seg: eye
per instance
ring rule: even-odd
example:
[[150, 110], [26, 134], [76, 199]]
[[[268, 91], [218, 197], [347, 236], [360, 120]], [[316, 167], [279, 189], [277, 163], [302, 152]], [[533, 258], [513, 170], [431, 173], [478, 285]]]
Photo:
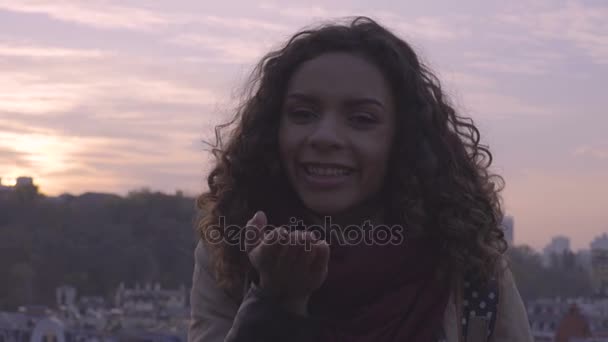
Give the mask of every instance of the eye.
[[376, 124], [378, 121], [374, 115], [368, 113], [362, 112], [356, 112], [358, 113], [354, 113], [349, 116], [349, 121], [354, 124], [360, 126], [368, 126]]
[[301, 108], [302, 109], [297, 109], [289, 110], [287, 114], [290, 119], [297, 123], [305, 123], [309, 122], [315, 118], [317, 114], [313, 111], [309, 109]]

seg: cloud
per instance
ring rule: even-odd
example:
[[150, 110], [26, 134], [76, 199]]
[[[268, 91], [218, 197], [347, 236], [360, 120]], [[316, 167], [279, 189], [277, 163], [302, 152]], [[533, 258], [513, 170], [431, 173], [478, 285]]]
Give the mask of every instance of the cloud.
[[197, 19], [202, 23], [210, 25], [219, 26], [226, 28], [244, 30], [250, 31], [251, 30], [276, 31], [283, 31], [287, 30], [287, 26], [271, 21], [267, 21], [256, 19], [241, 17], [224, 17], [212, 15], [207, 15]]
[[603, 145], [594, 145], [596, 146], [588, 145], [584, 145], [580, 146], [573, 150], [573, 155], [578, 156], [590, 157], [595, 159], [604, 160], [608, 160], [608, 143]]
[[444, 89], [450, 96], [460, 110], [473, 116], [486, 117], [508, 117], [525, 115], [542, 116], [552, 115], [554, 113], [553, 109], [548, 106], [529, 103], [513, 95], [510, 95], [500, 91], [499, 85], [494, 78], [487, 77], [474, 72], [453, 71], [441, 74], [441, 80], [444, 85]]
[[120, 78], [120, 84], [116, 84], [115, 81], [109, 80], [98, 85], [103, 89], [112, 88], [118, 96], [123, 95], [133, 100], [137, 100], [145, 102], [156, 102], [172, 104], [189, 104], [196, 105], [211, 104], [215, 103], [217, 99], [214, 92], [209, 89], [201, 88], [178, 83], [168, 80], [139, 76], [125, 77]]
[[13, 12], [26, 13], [43, 14], [57, 20], [75, 23], [103, 29], [123, 29], [147, 31], [159, 27], [164, 27], [172, 23], [176, 19], [171, 16], [154, 11], [141, 8], [122, 6], [96, 1], [78, 1], [56, 0], [51, 1], [45, 0], [24, 0], [18, 1], [4, 0], [0, 0], [0, 9]]
[[259, 8], [263, 10], [272, 12], [284, 17], [309, 20], [312, 19], [326, 18], [332, 16], [345, 16], [347, 12], [338, 10], [336, 11], [331, 11], [320, 6], [285, 6], [269, 2], [260, 4]]
[[47, 171], [40, 173], [41, 183], [53, 185], [46, 192], [56, 193], [55, 187], [59, 189], [67, 189], [71, 192], [83, 192], [92, 189], [91, 180], [95, 180], [95, 189], [120, 193], [124, 193], [130, 190], [151, 185], [158, 189], [165, 191], [172, 191], [177, 188], [200, 189], [200, 183], [202, 179], [202, 160], [199, 156], [200, 152], [185, 148], [187, 144], [180, 137], [155, 140], [148, 140], [144, 145], [137, 139], [124, 139], [86, 138], [81, 141], [86, 147], [71, 154], [66, 158], [70, 165], [60, 170]]
[[93, 97], [92, 89], [80, 84], [67, 82], [60, 79], [50, 81], [43, 75], [35, 72], [2, 70], [3, 77], [0, 80], [0, 112], [18, 112], [36, 114], [41, 114], [69, 110], [76, 103], [84, 102], [87, 97]]
[[152, 184], [162, 185], [162, 190], [174, 190], [176, 186], [184, 188], [201, 188], [198, 184], [202, 177], [203, 161], [202, 152], [191, 148], [191, 137], [174, 134], [163, 135], [156, 139], [147, 139], [144, 144], [138, 137], [122, 137], [80, 136], [60, 134], [19, 134], [8, 132], [0, 132], [0, 165], [4, 165], [2, 177], [6, 179], [13, 179], [23, 175], [33, 176], [37, 184], [41, 185], [43, 193], [57, 194], [67, 189], [71, 192], [82, 192], [93, 189], [123, 193], [128, 190]]
[[239, 64], [246, 63], [254, 63], [256, 59], [261, 58], [271, 45], [272, 40], [266, 39], [261, 41], [252, 39], [236, 38], [229, 36], [215, 36], [189, 33], [178, 35], [170, 39], [168, 43], [194, 48], [208, 50], [209, 54], [205, 54], [204, 60], [208, 62], [217, 63]]
[[501, 53], [501, 50], [489, 52], [479, 49], [463, 52], [465, 58], [463, 64], [470, 68], [481, 71], [494, 73], [517, 74], [527, 76], [535, 76], [542, 75], [554, 72], [563, 66], [567, 59], [563, 53], [554, 51], [542, 46], [537, 46], [532, 48], [528, 48], [528, 43], [520, 42], [502, 42], [502, 50], [507, 46], [513, 46], [508, 53]]
[[[4, 158], [0, 162], [1, 168], [15, 174], [28, 173], [38, 177], [44, 189], [68, 189], [120, 191], [148, 184], [165, 189], [176, 187], [197, 188], [204, 162], [203, 145], [198, 143], [203, 138], [212, 138], [212, 126], [223, 119], [214, 107], [229, 91], [242, 63], [250, 68], [265, 53], [301, 28], [327, 19], [354, 15], [349, 9], [362, 4], [344, 6], [326, 3], [322, 6], [292, 6], [265, 4], [258, 8], [240, 7], [223, 15], [216, 11], [228, 6], [222, 3], [215, 5], [187, 2], [165, 5], [128, 1], [0, 1], [0, 8], [14, 13], [3, 12], [5, 16], [39, 20], [41, 26], [35, 28], [58, 34], [51, 39], [59, 45], [49, 45], [49, 36], [19, 28], [0, 40], [0, 132], [11, 133], [10, 139], [3, 140]], [[510, 117], [520, 115], [550, 115], [554, 110], [544, 96], [554, 88], [532, 89], [516, 85], [521, 79], [505, 77], [507, 72], [517, 77], [552, 73], [560, 63], [570, 62], [569, 56], [559, 56], [545, 40], [556, 40], [536, 33], [528, 34], [528, 24], [540, 15], [537, 10], [519, 13], [523, 17], [521, 24], [482, 18], [463, 6], [463, 16], [407, 8], [397, 5], [383, 12], [367, 5], [369, 15], [404, 37], [408, 37], [430, 51], [435, 60], [443, 58], [437, 65], [459, 70], [439, 77], [448, 84], [447, 89], [457, 88], [465, 108], [482, 117]], [[109, 46], [108, 50], [76, 48], [82, 35], [64, 33], [66, 23], [78, 24], [66, 27], [85, 32], [86, 46]], [[31, 140], [32, 146], [17, 152], [9, 141], [20, 135], [19, 146], [26, 146], [24, 140]], [[36, 39], [45, 43], [14, 39], [20, 35]], [[92, 38], [87, 27], [103, 29]], [[601, 31], [593, 23], [595, 35], [586, 38], [590, 43]], [[46, 158], [41, 154], [50, 148], [53, 152]], [[22, 158], [17, 168], [13, 165], [14, 158]], [[496, 129], [505, 132], [509, 129], [506, 125]], [[491, 38], [503, 35], [504, 40], [498, 41]], [[572, 99], [573, 107], [580, 100]], [[475, 52], [463, 57], [465, 51]]]
[[499, 15], [497, 19], [504, 23], [510, 24], [524, 29], [530, 34], [539, 39], [565, 41], [573, 44], [599, 64], [608, 64], [608, 20], [608, 7], [590, 6], [571, 1], [558, 8], [548, 9], [536, 12], [520, 13], [511, 13]]
[[147, 32], [167, 28], [174, 25], [193, 24], [203, 24], [216, 27], [244, 30], [282, 31], [286, 27], [271, 20], [266, 21], [253, 18], [229, 16], [227, 17], [209, 14], [205, 15], [195, 15], [185, 12], [170, 12], [157, 8], [147, 8], [113, 4], [106, 1], [102, 1], [34, 0], [11, 1], [7, 0], [0, 0], [0, 9], [17, 13], [42, 14], [57, 20], [103, 29], [122, 29]]
[[54, 130], [44, 127], [36, 126], [32, 124], [26, 120], [17, 120], [16, 117], [22, 114], [12, 113], [4, 113], [0, 112], [0, 116], [3, 120], [0, 120], [0, 132], [10, 132], [20, 134], [38, 133], [39, 134], [51, 134], [55, 132]]
[[[30, 168], [33, 166], [31, 162], [27, 160], [26, 156], [21, 152], [19, 152], [10, 147], [0, 145], [0, 165], [13, 165], [13, 167], [22, 168]], [[4, 176], [0, 174], [0, 177]]]
[[445, 72], [440, 74], [442, 82], [443, 82], [449, 85], [449, 87], [462, 87], [480, 89], [492, 89], [496, 87], [496, 80], [477, 74], [469, 72], [455, 71]]
[[527, 61], [510, 62], [508, 61], [493, 59], [495, 60], [481, 60], [471, 61], [467, 63], [469, 67], [490, 72], [505, 73], [510, 74], [539, 75], [544, 74], [548, 72], [546, 64], [536, 65]]
[[527, 103], [517, 97], [506, 95], [493, 91], [470, 91], [463, 95], [465, 106], [465, 110], [481, 116], [500, 117], [518, 116], [522, 115], [545, 116], [551, 116], [554, 112], [547, 106], [543, 106]]
[[[67, 159], [70, 153], [76, 150], [83, 148], [84, 146], [73, 139], [67, 139], [64, 137], [41, 134], [19, 134], [11, 132], [0, 132], [0, 150], [9, 151], [15, 157], [16, 163], [8, 163], [9, 167], [3, 167], [3, 172], [2, 177], [13, 179], [25, 175], [33, 176], [39, 178], [46, 172], [60, 171], [72, 164]], [[6, 160], [0, 160], [1, 164], [6, 166]]]
[[[437, 17], [439, 16], [424, 16], [408, 17], [384, 10], [371, 9], [373, 10], [366, 11], [368, 16], [375, 19], [380, 23], [400, 34], [416, 39], [438, 41], [454, 40], [467, 38], [471, 36], [471, 18], [467, 16], [457, 15]], [[259, 7], [266, 11], [272, 12], [282, 17], [293, 19], [306, 23], [306, 26], [310, 26], [311, 20], [316, 23], [311, 26], [316, 26], [317, 21], [323, 23], [324, 20], [347, 19], [362, 15], [352, 11], [347, 11], [342, 9], [336, 8], [331, 9], [319, 6], [291, 6], [289, 7], [281, 6], [271, 3], [264, 3]]]
[[135, 103], [198, 106], [215, 104], [217, 100], [215, 92], [201, 84], [190, 84], [185, 80], [174, 79], [145, 72], [145, 67], [135, 65], [123, 66], [110, 59], [105, 59], [96, 63], [69, 63], [63, 58], [54, 63], [47, 61], [34, 62], [24, 66], [22, 61], [16, 61], [17, 67], [12, 64], [0, 65], [3, 76], [0, 80], [0, 112], [9, 113], [13, 112], [40, 115], [71, 111], [75, 108], [97, 106], [106, 108], [110, 105], [128, 102]]
[[75, 49], [52, 47], [38, 46], [30, 44], [20, 44], [4, 42], [0, 42], [0, 56], [11, 57], [42, 58], [74, 58], [78, 59], [101, 58], [111, 55], [107, 52], [99, 50]]
[[472, 31], [469, 25], [469, 19], [461, 16], [452, 18], [448, 17], [431, 17], [426, 16], [422, 17], [417, 17], [410, 20], [402, 18], [388, 19], [387, 23], [392, 26], [400, 33], [413, 39], [417, 39], [435, 41], [446, 41], [459, 40], [468, 38], [472, 35]]
[[33, 176], [44, 193], [57, 194], [68, 189], [73, 192], [96, 190], [120, 192], [150, 184], [162, 186], [162, 190], [172, 190], [176, 187], [201, 188], [196, 179], [202, 174], [202, 143], [200, 149], [193, 148], [195, 144], [213, 131], [209, 124], [215, 118], [213, 108], [219, 100], [213, 85], [216, 81], [200, 66], [185, 65], [173, 66], [175, 60], [150, 56], [126, 56], [122, 54], [107, 54], [100, 58], [77, 49], [68, 49], [30, 43], [3, 44], [7, 57], [0, 60], [0, 138], [0, 176], [6, 179], [26, 175]]

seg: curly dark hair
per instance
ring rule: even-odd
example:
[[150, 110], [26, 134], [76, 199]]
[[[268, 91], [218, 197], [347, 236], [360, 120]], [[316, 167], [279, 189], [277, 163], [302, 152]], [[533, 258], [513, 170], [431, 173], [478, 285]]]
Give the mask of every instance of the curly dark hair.
[[493, 158], [488, 148], [480, 143], [480, 134], [472, 119], [458, 115], [442, 90], [439, 80], [419, 58], [410, 45], [370, 18], [358, 16], [344, 24], [334, 22], [298, 32], [281, 48], [266, 55], [255, 68], [247, 85], [248, 92], [231, 122], [216, 127], [216, 142], [211, 146], [216, 162], [207, 179], [209, 190], [198, 198], [197, 205], [200, 211], [197, 228], [212, 257], [212, 265], [220, 286], [229, 291], [237, 291], [250, 267], [247, 255], [237, 246], [224, 243], [209, 243], [209, 234], [223, 216], [225, 225], [244, 225], [257, 210], [265, 210], [272, 225], [286, 224], [286, 215], [297, 204], [296, 196], [279, 161], [278, 132], [282, 105], [289, 78], [303, 62], [328, 52], [344, 52], [358, 54], [377, 66], [383, 73], [392, 89], [396, 103], [397, 135], [390, 159], [386, 181], [388, 211], [406, 225], [419, 227], [439, 242], [442, 265], [452, 272], [471, 272], [486, 280], [496, 274], [499, 265], [498, 261], [507, 248], [500, 226], [503, 218], [499, 193], [504, 185], [503, 178], [488, 171]]

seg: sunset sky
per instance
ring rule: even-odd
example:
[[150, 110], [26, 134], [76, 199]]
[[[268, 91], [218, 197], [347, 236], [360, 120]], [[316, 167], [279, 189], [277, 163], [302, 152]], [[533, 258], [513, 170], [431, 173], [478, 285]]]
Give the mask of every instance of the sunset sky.
[[480, 127], [483, 141], [489, 144], [495, 158], [494, 170], [504, 176], [507, 186], [503, 194], [506, 212], [515, 218], [515, 240], [541, 249], [556, 234], [568, 235], [575, 249], [586, 247], [593, 238], [608, 229], [608, 1], [541, 0], [501, 1], [472, 0], [466, 1], [387, 1], [349, 0], [285, 2], [244, 1], [22, 0], [0, 0], [0, 176], [5, 185], [20, 176], [32, 176], [45, 195], [91, 191], [122, 193], [142, 187], [168, 192], [180, 189], [192, 195], [202, 191], [208, 158], [201, 141], [213, 137], [213, 126], [226, 120], [238, 89], [256, 61], [268, 50], [279, 45], [297, 30], [326, 19], [365, 14], [377, 20], [411, 43], [439, 76], [461, 113], [472, 117]]

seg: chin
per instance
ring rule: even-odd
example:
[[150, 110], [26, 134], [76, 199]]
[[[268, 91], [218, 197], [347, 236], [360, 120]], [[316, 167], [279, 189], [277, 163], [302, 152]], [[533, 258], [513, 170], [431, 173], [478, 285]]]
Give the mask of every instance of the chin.
[[331, 198], [326, 198], [317, 200], [311, 199], [307, 199], [303, 200], [304, 205], [310, 210], [319, 215], [328, 216], [338, 215], [339, 214], [345, 212], [348, 208], [352, 206], [352, 203], [348, 203], [339, 201], [332, 200]]

